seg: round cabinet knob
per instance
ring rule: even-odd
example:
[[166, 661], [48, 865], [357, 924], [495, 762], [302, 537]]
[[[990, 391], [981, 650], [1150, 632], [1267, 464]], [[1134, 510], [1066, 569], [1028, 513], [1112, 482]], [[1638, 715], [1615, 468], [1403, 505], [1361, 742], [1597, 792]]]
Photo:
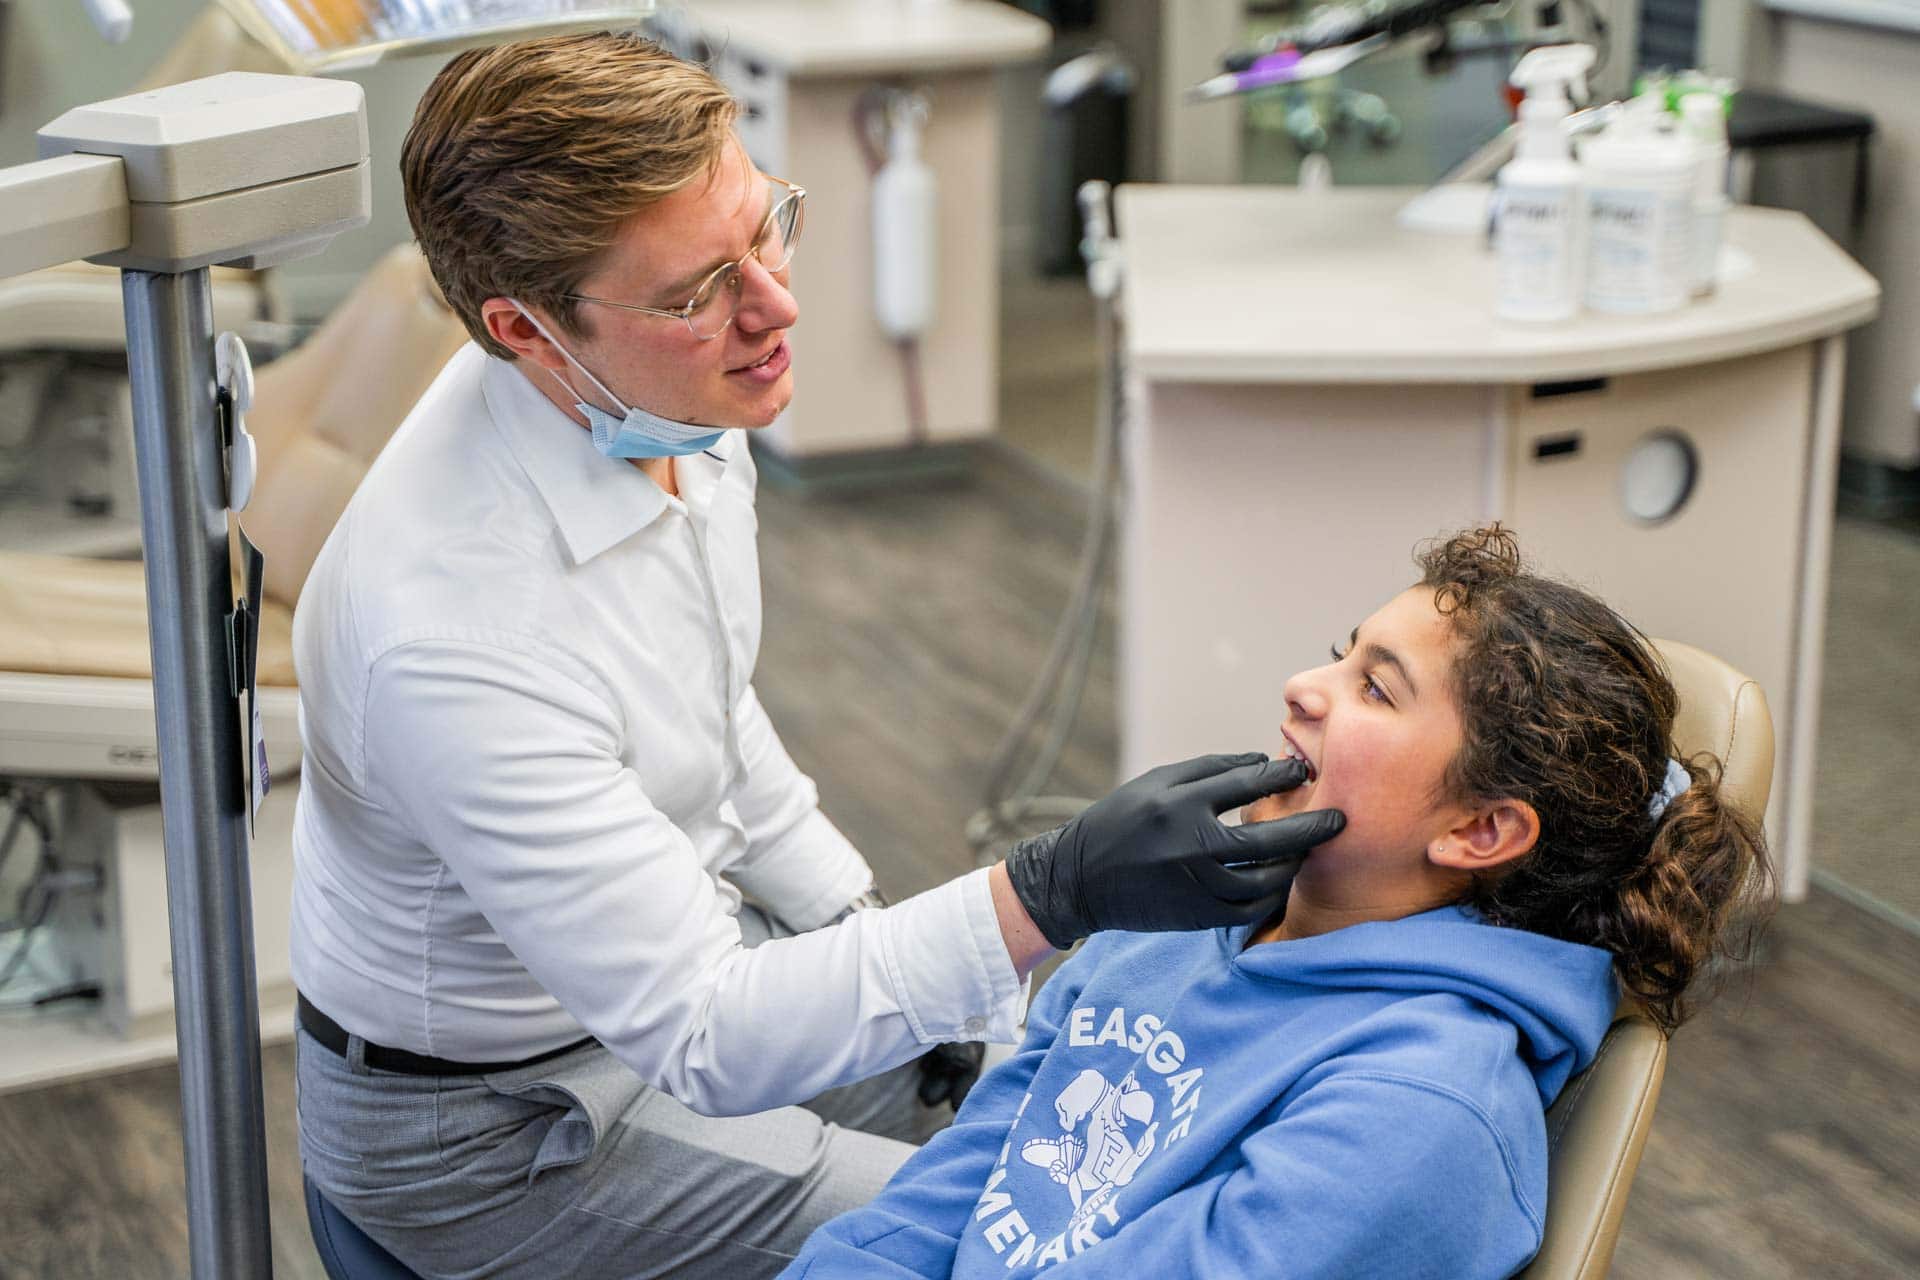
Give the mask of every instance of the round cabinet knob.
[[1628, 515], [1642, 523], [1659, 524], [1671, 519], [1683, 508], [1690, 496], [1698, 474], [1698, 454], [1691, 441], [1678, 429], [1662, 428], [1647, 434], [1632, 448], [1622, 466], [1620, 479], [1622, 504]]

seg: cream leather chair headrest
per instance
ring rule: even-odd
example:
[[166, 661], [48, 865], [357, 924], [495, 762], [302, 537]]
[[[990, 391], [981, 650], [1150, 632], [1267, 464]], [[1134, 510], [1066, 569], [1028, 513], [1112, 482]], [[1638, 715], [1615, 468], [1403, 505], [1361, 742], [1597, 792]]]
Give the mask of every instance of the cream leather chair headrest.
[[254, 495], [240, 522], [266, 558], [266, 594], [290, 608], [296, 601], [315, 558], [371, 463], [450, 357], [467, 341], [466, 330], [442, 299], [418, 250], [404, 245], [385, 255], [305, 343], [257, 372], [254, 405], [246, 420], [260, 451]]
[[1677, 750], [1685, 754], [1707, 751], [1720, 758], [1724, 766], [1723, 796], [1735, 807], [1758, 823], [1764, 816], [1770, 792], [1775, 750], [1774, 728], [1767, 702], [1758, 684], [1723, 661], [1691, 645], [1669, 640], [1654, 640], [1655, 648], [1665, 661], [1680, 700], [1673, 736]]
[[[419, 252], [406, 246], [386, 255], [304, 345], [260, 370], [247, 423], [259, 446], [259, 471], [252, 500], [241, 521], [266, 558], [267, 608], [263, 610], [259, 678], [262, 685], [292, 685], [291, 609], [317, 553], [374, 458], [451, 355], [467, 340], [464, 328], [441, 301]], [[146, 679], [151, 671], [142, 567], [136, 562], [79, 560], [0, 551], [0, 672]]]
[[[1592, 1066], [1569, 1083], [1546, 1116], [1550, 1148], [1549, 1199], [1542, 1249], [1522, 1275], [1527, 1280], [1601, 1280], [1608, 1272], [1630, 1188], [1652, 1121], [1667, 1058], [1667, 1041], [1649, 1019], [1625, 1001]], [[1773, 725], [1764, 695], [1756, 683], [1713, 655], [1680, 642], [1657, 640], [1653, 644], [1665, 662], [1679, 697], [1673, 743], [1680, 756], [1710, 751], [1724, 762], [1723, 797], [1757, 822], [1762, 819], [1770, 789], [1774, 755]]]

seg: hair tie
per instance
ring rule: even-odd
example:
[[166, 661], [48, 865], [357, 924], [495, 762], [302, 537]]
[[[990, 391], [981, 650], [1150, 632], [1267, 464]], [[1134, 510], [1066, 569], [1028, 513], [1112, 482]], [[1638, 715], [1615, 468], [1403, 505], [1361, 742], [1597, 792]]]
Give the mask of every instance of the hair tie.
[[1648, 808], [1649, 815], [1656, 823], [1661, 819], [1672, 800], [1691, 785], [1692, 779], [1687, 769], [1677, 760], [1669, 758], [1662, 786], [1651, 799]]

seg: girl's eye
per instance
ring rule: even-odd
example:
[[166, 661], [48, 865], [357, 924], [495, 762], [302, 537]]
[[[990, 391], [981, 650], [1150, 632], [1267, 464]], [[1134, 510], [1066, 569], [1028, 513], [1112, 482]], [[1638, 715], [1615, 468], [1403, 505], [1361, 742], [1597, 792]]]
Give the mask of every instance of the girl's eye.
[[[1362, 678], [1361, 688], [1362, 696], [1387, 705], [1392, 705], [1391, 699], [1382, 687], [1368, 674]], [[1330, 646], [1329, 653], [1336, 663], [1343, 661], [1352, 648], [1343, 651], [1336, 642]]]

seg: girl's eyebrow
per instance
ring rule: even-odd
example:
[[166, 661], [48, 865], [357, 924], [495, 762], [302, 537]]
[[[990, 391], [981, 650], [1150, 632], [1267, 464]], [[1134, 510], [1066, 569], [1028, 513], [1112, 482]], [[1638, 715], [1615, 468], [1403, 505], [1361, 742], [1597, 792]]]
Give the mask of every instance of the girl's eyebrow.
[[[1376, 642], [1369, 642], [1364, 648], [1365, 655], [1371, 663], [1393, 667], [1406, 685], [1412, 697], [1418, 698], [1418, 688], [1406, 664], [1394, 651]], [[1358, 629], [1356, 626], [1350, 634], [1350, 647], [1358, 644]]]
[[1376, 663], [1393, 667], [1407, 686], [1412, 697], [1418, 698], [1418, 689], [1407, 667], [1398, 655], [1391, 650], [1377, 643], [1369, 643], [1366, 647], [1366, 652], [1370, 660]]

